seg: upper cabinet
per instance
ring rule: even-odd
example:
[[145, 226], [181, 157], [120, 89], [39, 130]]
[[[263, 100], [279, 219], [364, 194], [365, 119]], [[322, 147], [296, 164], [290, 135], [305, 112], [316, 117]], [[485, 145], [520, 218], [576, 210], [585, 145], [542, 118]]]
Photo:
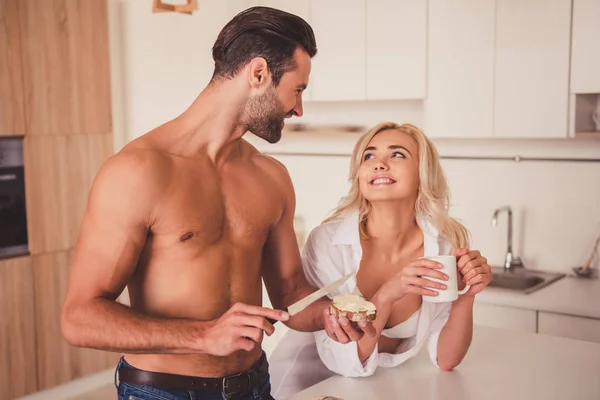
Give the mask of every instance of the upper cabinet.
[[366, 6], [366, 94], [367, 100], [408, 99], [424, 99], [426, 94], [426, 41], [427, 13], [425, 1], [403, 0], [368, 0]]
[[459, 1], [429, 0], [429, 48], [427, 98], [425, 103], [426, 117], [425, 130], [428, 135], [434, 137], [460, 138], [491, 137], [493, 129], [494, 67], [494, 46], [495, 0], [463, 0]]
[[567, 138], [568, 116], [569, 47], [571, 12], [571, 0], [532, 1], [506, 0], [465, 0], [457, 1], [429, 0], [428, 94], [426, 102], [426, 131], [434, 137], [471, 138], [500, 137], [505, 138]]
[[314, 60], [311, 76], [312, 95], [307, 100], [322, 101], [423, 99], [425, 95], [426, 79], [426, 2], [406, 0], [311, 0], [310, 21], [315, 32], [318, 52]]
[[427, 2], [410, 0], [299, 0], [295, 1], [281, 0], [235, 0], [228, 3], [238, 12], [248, 7], [259, 5], [275, 7], [295, 14], [305, 19], [312, 27], [315, 33], [318, 51], [317, 55], [313, 60], [309, 86], [304, 95], [304, 101], [350, 101], [424, 99], [427, 93]]
[[25, 107], [27, 112], [26, 129], [28, 135], [112, 134], [112, 119], [111, 108], [107, 5], [107, 1], [51, 1], [19, 0]]
[[17, 1], [7, 0], [0, 0], [0, 136], [7, 135], [25, 135], [25, 116], [23, 102], [21, 63], [21, 49], [20, 40], [18, 10], [19, 4]]
[[312, 64], [311, 78], [312, 92], [311, 98], [305, 100], [327, 101], [365, 100], [366, 96], [366, 39], [365, 0], [311, 0], [311, 24], [314, 30], [317, 42], [318, 52]]
[[573, 0], [573, 4], [571, 66], [571, 93], [600, 93], [600, 0]]
[[570, 46], [571, 0], [537, 0], [533, 1], [511, 0], [497, 0], [496, 29], [495, 96], [494, 136], [499, 137], [534, 138], [567, 138], [568, 120], [569, 66]]

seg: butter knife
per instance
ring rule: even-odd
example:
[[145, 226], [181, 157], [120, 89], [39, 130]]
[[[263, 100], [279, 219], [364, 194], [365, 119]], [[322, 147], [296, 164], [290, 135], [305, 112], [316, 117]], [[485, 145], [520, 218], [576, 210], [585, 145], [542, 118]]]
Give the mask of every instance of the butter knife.
[[[337, 288], [343, 284], [349, 278], [354, 275], [354, 273], [350, 273], [324, 287], [305, 297], [282, 310], [288, 312], [292, 316], [300, 312], [313, 303]], [[274, 319], [266, 318], [271, 324], [275, 324], [278, 321]]]

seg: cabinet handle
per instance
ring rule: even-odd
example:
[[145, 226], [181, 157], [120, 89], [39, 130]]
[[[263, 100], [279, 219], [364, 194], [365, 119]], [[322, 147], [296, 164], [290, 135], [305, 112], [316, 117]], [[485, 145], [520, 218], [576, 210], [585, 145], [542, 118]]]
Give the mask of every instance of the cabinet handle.
[[0, 181], [7, 181], [16, 180], [16, 174], [2, 174], [4, 175], [0, 175]]

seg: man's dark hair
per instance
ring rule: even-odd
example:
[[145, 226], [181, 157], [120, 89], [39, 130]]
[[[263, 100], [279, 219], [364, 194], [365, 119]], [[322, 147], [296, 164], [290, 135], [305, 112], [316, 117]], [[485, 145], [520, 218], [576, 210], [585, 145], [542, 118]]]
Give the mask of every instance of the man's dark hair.
[[296, 49], [301, 48], [312, 58], [317, 52], [316, 42], [313, 30], [307, 22], [298, 16], [277, 9], [266, 7], [252, 7], [236, 15], [219, 33], [212, 50], [215, 67], [212, 80], [215, 80], [222, 77], [231, 79], [235, 74], [253, 58], [262, 57], [266, 60], [274, 84], [277, 85], [285, 72], [292, 70], [296, 67], [293, 56]]

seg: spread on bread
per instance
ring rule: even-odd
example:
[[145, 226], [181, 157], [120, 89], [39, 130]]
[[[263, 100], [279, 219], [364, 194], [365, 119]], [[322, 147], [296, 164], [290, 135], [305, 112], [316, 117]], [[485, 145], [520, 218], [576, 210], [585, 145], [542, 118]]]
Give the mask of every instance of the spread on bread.
[[338, 316], [345, 316], [351, 321], [371, 321], [375, 319], [376, 315], [376, 308], [374, 304], [366, 300], [361, 296], [357, 294], [343, 294], [341, 295], [334, 296], [330, 308], [331, 313]]

